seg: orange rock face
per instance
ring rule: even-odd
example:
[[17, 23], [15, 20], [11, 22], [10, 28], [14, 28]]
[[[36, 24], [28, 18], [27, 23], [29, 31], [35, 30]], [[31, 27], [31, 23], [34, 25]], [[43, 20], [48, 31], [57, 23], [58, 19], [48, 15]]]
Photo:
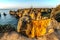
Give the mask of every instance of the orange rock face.
[[45, 35], [47, 30], [46, 29], [48, 26], [51, 20], [49, 19], [45, 19], [47, 20], [44, 19], [42, 20], [33, 20], [32, 22], [33, 26], [32, 24], [31, 34], [29, 35], [28, 36], [32, 38], [41, 36]]

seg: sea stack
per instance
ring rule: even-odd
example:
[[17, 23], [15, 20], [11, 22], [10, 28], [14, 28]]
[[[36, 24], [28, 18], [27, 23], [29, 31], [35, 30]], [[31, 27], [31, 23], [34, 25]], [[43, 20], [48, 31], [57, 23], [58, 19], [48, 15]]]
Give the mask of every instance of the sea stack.
[[1, 14], [0, 12], [0, 16], [1, 18]]
[[6, 13], [4, 11], [3, 15], [6, 16]]
[[17, 12], [10, 10], [9, 14], [13, 15], [17, 14], [15, 13]]

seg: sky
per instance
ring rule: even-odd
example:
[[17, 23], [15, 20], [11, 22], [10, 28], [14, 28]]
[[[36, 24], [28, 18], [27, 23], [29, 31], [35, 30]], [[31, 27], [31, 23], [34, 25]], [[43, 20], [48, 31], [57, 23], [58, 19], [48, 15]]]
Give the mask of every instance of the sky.
[[28, 8], [33, 7], [42, 8], [49, 7], [47, 8], [54, 7], [55, 7], [60, 4], [60, 0], [0, 0], [0, 8]]

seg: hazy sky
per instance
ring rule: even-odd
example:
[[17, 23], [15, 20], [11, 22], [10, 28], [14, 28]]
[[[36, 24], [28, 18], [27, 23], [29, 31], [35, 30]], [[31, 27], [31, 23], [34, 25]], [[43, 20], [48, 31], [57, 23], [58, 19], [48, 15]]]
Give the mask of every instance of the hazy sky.
[[60, 0], [0, 0], [0, 8], [23, 8], [27, 7], [25, 8], [30, 7], [55, 7], [55, 6], [60, 4]]

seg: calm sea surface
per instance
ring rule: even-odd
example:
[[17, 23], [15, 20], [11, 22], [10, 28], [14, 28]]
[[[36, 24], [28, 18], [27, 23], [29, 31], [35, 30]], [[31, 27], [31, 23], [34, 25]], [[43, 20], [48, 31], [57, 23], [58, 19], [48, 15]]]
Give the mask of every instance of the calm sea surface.
[[[16, 26], [17, 26], [18, 19], [11, 15], [9, 13], [10, 10], [8, 9], [0, 9], [0, 15], [1, 13], [0, 19], [0, 23], [1, 25], [10, 24]], [[3, 13], [7, 14], [5, 17]]]

